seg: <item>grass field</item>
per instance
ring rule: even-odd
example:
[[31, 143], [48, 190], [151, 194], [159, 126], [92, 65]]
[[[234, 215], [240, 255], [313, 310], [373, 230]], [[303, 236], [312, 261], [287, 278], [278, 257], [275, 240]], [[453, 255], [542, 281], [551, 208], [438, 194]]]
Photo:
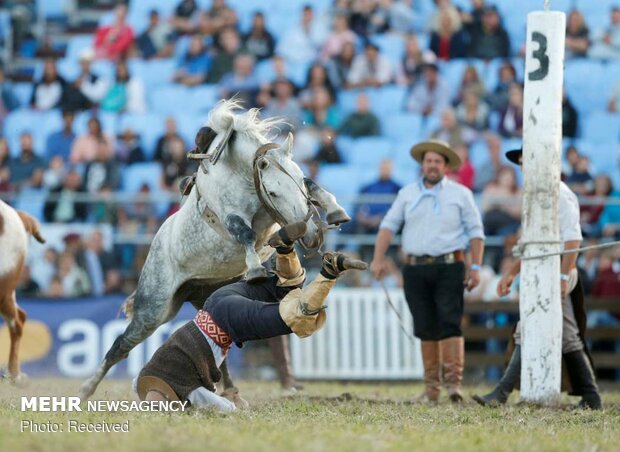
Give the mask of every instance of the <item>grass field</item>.
[[[267, 383], [241, 382], [240, 389], [252, 407], [246, 411], [227, 414], [208, 412], [194, 412], [182, 414], [142, 413], [105, 413], [97, 412], [63, 413], [20, 412], [20, 395], [75, 395], [79, 382], [73, 380], [31, 380], [26, 388], [16, 388], [5, 382], [0, 383], [0, 451], [78, 450], [91, 452], [143, 450], [258, 451], [404, 451], [415, 450], [434, 451], [469, 450], [526, 451], [559, 450], [582, 451], [620, 451], [620, 388], [607, 388], [603, 393], [606, 410], [599, 412], [513, 406], [485, 410], [469, 400], [458, 408], [445, 402], [437, 406], [413, 405], [408, 400], [421, 389], [420, 385], [386, 385], [319, 383], [307, 384], [303, 392], [290, 398], [281, 396], [275, 384]], [[24, 418], [43, 423], [50, 421], [66, 425], [69, 418], [84, 422], [122, 422], [129, 420], [129, 433], [38, 433], [20, 432], [21, 422]], [[133, 400], [128, 381], [105, 380], [94, 398], [110, 400]], [[468, 387], [467, 394], [488, 389]], [[563, 402], [569, 403], [578, 400], [566, 398]]]

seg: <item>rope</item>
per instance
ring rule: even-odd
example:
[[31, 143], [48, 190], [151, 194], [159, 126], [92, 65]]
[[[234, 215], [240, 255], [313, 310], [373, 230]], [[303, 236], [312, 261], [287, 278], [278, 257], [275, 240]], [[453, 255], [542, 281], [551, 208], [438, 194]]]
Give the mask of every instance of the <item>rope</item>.
[[530, 260], [544, 258], [559, 255], [579, 253], [579, 252], [614, 247], [620, 245], [620, 241], [615, 241], [602, 244], [595, 245], [557, 252], [544, 253], [542, 254], [531, 256], [522, 256], [522, 250], [526, 244], [522, 245], [518, 245], [513, 248], [513, 256], [522, 260]]
[[544, 7], [545, 11], [549, 11], [550, 9], [550, 0], [545, 0], [544, 3]]
[[406, 336], [411, 342], [413, 344], [415, 343], [415, 339], [407, 329], [406, 329], [404, 321], [400, 313], [393, 302], [391, 298], [383, 280], [381, 280], [380, 283], [386, 297], [386, 299], [390, 307], [396, 315], [398, 319], [400, 328]]

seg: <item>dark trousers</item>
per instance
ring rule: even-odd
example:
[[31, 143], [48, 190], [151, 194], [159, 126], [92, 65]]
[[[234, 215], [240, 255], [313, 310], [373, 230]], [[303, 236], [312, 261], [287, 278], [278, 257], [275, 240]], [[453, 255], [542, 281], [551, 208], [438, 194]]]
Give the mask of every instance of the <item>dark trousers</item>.
[[411, 265], [406, 265], [403, 270], [405, 296], [413, 318], [415, 336], [424, 341], [436, 341], [452, 337], [462, 336], [461, 327], [464, 299], [463, 295], [465, 270], [463, 262], [449, 264]]
[[292, 288], [277, 287], [278, 278], [274, 276], [262, 283], [256, 284], [249, 284], [244, 281], [233, 283], [216, 290], [205, 302], [203, 309], [209, 313], [217, 325], [229, 334], [233, 342], [240, 343], [251, 340], [267, 339], [272, 337], [289, 334], [292, 332], [282, 319], [279, 312], [279, 302]]

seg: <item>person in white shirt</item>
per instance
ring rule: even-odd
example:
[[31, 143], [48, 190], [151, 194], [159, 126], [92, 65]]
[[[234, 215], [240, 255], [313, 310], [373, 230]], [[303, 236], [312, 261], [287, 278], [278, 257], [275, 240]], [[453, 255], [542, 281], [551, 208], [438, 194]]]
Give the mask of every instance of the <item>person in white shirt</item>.
[[[583, 396], [578, 406], [584, 408], [601, 409], [602, 405], [590, 359], [587, 353], [583, 337], [587, 318], [583, 305], [583, 291], [578, 279], [576, 264], [578, 253], [562, 254], [560, 279], [561, 289], [563, 321], [562, 340], [562, 354], [568, 371], [572, 389], [571, 394]], [[564, 183], [560, 181], [559, 206], [560, 239], [563, 243], [564, 250], [573, 250], [579, 248], [582, 238], [579, 215], [580, 211], [577, 197]], [[497, 387], [490, 393], [483, 396], [473, 395], [474, 400], [483, 405], [492, 405], [505, 404], [520, 377], [521, 367], [521, 339], [520, 324], [518, 322], [514, 336], [515, 348], [507, 368]], [[517, 260], [508, 273], [503, 276], [496, 289], [499, 296], [508, 294], [515, 278], [520, 273], [521, 261]], [[506, 157], [515, 164], [522, 165], [522, 149], [507, 151]]]
[[380, 54], [380, 50], [378, 46], [370, 41], [368, 41], [365, 46], [364, 53], [355, 57], [352, 64], [352, 67], [348, 75], [348, 88], [379, 87], [391, 82], [393, 78], [393, 72], [392, 67], [388, 59], [384, 56]]

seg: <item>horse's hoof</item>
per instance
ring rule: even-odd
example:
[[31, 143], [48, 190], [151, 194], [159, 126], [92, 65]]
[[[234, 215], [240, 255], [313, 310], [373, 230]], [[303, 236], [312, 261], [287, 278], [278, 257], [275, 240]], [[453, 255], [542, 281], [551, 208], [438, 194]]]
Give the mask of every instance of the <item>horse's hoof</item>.
[[328, 213], [326, 217], [326, 220], [329, 225], [339, 225], [343, 223], [349, 222], [351, 219], [346, 212], [342, 209], [338, 209], [338, 210]]
[[95, 388], [91, 385], [88, 383], [83, 383], [80, 388], [78, 395], [79, 395], [80, 400], [86, 400], [95, 392]]
[[258, 267], [248, 271], [246, 275], [246, 279], [248, 283], [252, 284], [256, 284], [261, 283], [269, 279], [270, 275], [268, 271], [263, 267]]
[[11, 377], [10, 379], [12, 384], [13, 384], [18, 387], [22, 387], [20, 388], [26, 387], [29, 381], [27, 374], [23, 373], [19, 373], [16, 377]]

